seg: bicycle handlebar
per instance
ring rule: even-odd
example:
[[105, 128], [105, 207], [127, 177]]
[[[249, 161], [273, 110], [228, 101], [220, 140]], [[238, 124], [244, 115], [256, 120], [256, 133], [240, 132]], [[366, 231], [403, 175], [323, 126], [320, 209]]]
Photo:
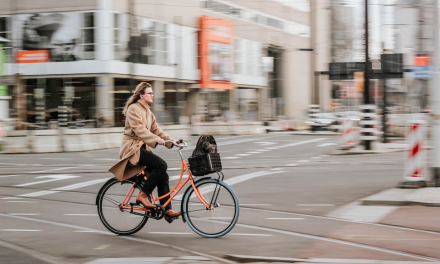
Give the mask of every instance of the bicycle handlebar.
[[171, 143], [176, 146], [181, 148], [186, 147], [188, 147], [187, 143], [185, 142], [181, 139], [177, 141], [180, 143], [176, 145], [172, 140], [167, 140], [163, 141], [166, 143]]

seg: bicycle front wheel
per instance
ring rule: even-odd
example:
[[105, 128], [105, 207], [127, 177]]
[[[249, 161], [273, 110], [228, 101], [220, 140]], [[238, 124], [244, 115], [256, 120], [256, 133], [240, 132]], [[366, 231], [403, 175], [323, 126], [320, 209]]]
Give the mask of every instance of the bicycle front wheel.
[[[130, 235], [135, 233], [142, 229], [142, 228], [146, 223], [148, 219], [146, 213], [140, 212], [142, 215], [131, 214], [129, 209], [120, 209], [121, 204], [133, 185], [133, 181], [129, 179], [121, 182], [116, 179], [113, 181], [109, 181], [102, 187], [97, 200], [98, 214], [102, 222], [107, 229], [112, 232], [119, 235]], [[139, 186], [136, 185], [134, 193], [128, 203], [135, 203], [135, 199], [139, 192]]]
[[239, 204], [237, 196], [231, 187], [224, 182], [213, 179], [205, 179], [195, 183], [195, 185], [204, 198], [211, 205], [209, 209], [202, 203], [196, 195], [192, 187], [185, 195], [182, 201], [184, 209], [182, 213], [185, 220], [194, 232], [204, 237], [211, 238], [215, 238], [220, 237], [230, 232], [237, 222], [239, 215]]

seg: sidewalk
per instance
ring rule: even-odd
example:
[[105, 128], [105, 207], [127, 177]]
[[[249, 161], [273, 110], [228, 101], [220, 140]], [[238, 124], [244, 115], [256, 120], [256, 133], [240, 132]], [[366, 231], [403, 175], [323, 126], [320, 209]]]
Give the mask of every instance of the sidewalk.
[[[395, 152], [399, 152], [404, 151], [408, 148], [408, 144], [404, 143], [403, 144], [403, 140], [398, 140], [398, 142], [389, 143], [373, 142], [372, 146], [372, 150], [365, 150], [363, 146], [356, 146], [352, 148], [348, 149], [340, 149], [333, 152], [332, 155], [346, 155], [367, 154], [381, 154]], [[427, 149], [430, 147], [426, 146], [424, 147]]]
[[393, 188], [367, 197], [362, 199], [361, 200], [362, 205], [380, 205], [403, 206], [411, 206], [409, 205], [419, 206], [440, 207], [440, 188], [432, 188], [410, 189], [401, 189]]

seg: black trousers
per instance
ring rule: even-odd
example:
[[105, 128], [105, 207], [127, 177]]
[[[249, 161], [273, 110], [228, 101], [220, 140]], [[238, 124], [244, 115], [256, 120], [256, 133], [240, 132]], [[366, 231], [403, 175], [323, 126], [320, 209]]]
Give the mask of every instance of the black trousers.
[[[151, 194], [156, 186], [157, 187], [158, 197], [162, 196], [170, 192], [169, 183], [169, 177], [167, 173], [167, 163], [163, 159], [156, 155], [146, 150], [145, 145], [139, 150], [141, 151], [140, 155], [139, 164], [146, 166], [146, 171], [148, 171], [149, 175], [147, 179], [143, 185], [142, 191], [147, 194]], [[168, 196], [160, 200], [160, 204], [165, 204], [171, 196]], [[167, 210], [171, 209], [171, 202], [164, 208]]]

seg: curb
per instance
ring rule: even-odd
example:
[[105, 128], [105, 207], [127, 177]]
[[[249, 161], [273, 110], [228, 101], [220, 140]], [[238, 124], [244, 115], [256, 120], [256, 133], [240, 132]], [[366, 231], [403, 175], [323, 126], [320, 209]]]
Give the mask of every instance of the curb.
[[[292, 263], [322, 263], [320, 264], [328, 263], [341, 264], [345, 263], [350, 264], [407, 264], [425, 264], [428, 262], [422, 261], [405, 261], [383, 260], [357, 259], [326, 259], [316, 258], [304, 259], [292, 258], [270, 257], [258, 256], [236, 255], [225, 255], [224, 258], [235, 261], [239, 263], [267, 262]], [[440, 263], [438, 262], [430, 262], [433, 263]]]
[[378, 150], [338, 150], [330, 154], [333, 155], [352, 155], [371, 154], [384, 154], [388, 153], [401, 152], [406, 150], [403, 148], [401, 149], [396, 149]]
[[419, 197], [425, 195], [434, 195], [429, 193], [434, 191], [428, 188], [412, 189], [404, 189], [392, 188], [387, 190], [377, 193], [361, 199], [361, 205], [372, 206], [415, 206], [436, 207], [440, 207], [440, 200], [430, 201], [422, 201], [425, 199]]

